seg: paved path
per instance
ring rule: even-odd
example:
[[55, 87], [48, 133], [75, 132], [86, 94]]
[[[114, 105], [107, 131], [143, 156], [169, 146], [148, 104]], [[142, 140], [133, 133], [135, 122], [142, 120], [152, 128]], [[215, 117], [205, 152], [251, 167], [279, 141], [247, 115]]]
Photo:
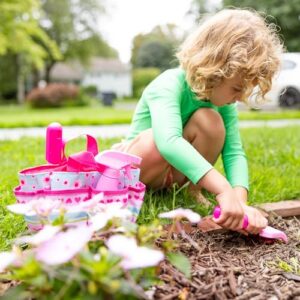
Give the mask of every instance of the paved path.
[[[129, 129], [129, 124], [122, 124], [120, 125], [91, 126], [64, 126], [64, 137], [68, 139], [72, 137], [77, 136], [80, 134], [88, 133], [93, 136], [98, 137], [104, 138], [119, 137], [124, 136], [128, 133]], [[4, 129], [0, 129], [0, 140], [6, 140], [8, 139], [13, 140], [18, 139], [23, 136], [40, 137], [45, 137], [45, 128], [41, 127], [42, 128], [22, 128]], [[260, 121], [240, 121], [240, 128], [261, 127], [282, 127], [292, 125], [296, 125], [300, 126], [300, 119], [295, 120], [282, 120]]]

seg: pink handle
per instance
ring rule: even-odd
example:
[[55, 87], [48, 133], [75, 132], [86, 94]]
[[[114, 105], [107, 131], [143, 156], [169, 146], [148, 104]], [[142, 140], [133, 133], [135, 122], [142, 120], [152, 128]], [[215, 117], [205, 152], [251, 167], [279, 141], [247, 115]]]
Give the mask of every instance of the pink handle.
[[[60, 164], [65, 161], [66, 161], [66, 157], [64, 151], [66, 143], [75, 138], [65, 141], [63, 139], [63, 133], [62, 126], [58, 123], [52, 123], [47, 127], [46, 134], [46, 159], [49, 163], [54, 164]], [[88, 152], [91, 152], [95, 157], [98, 153], [98, 149], [97, 140], [93, 137], [89, 135], [86, 135], [87, 143], [86, 147]]]
[[[95, 156], [98, 154], [98, 146], [97, 141], [94, 137], [87, 134], [84, 134], [87, 140], [86, 147], [87, 151], [90, 152]], [[63, 154], [63, 160], [65, 160], [66, 159], [65, 152], [64, 152], [66, 144], [72, 140], [73, 140], [79, 137], [78, 135], [77, 137], [69, 139], [69, 140], [63, 142], [63, 150], [62, 148]]]
[[[220, 206], [216, 206], [214, 209], [213, 213], [213, 217], [216, 219], [218, 219], [219, 218], [221, 214], [221, 210]], [[249, 224], [248, 217], [246, 214], [244, 217], [243, 225], [243, 229], [246, 229], [247, 228]]]

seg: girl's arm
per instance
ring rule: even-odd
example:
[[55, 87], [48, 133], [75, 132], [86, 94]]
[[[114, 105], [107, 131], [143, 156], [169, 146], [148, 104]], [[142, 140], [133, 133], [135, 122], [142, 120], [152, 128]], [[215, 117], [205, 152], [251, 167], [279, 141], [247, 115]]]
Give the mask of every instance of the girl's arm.
[[242, 206], [237, 195], [232, 187], [225, 177], [215, 169], [211, 169], [202, 177], [198, 183], [199, 186], [216, 195], [216, 199], [220, 205], [222, 213], [220, 217], [214, 221], [222, 226], [232, 230], [241, 230], [243, 225], [244, 211]]
[[249, 187], [248, 180], [248, 166], [246, 156], [242, 146], [242, 144], [239, 132], [238, 117], [236, 106], [234, 104], [228, 106], [220, 107], [219, 111], [222, 116], [226, 130], [226, 136], [222, 154], [223, 163], [227, 178], [233, 188], [235, 196], [242, 206], [244, 213], [248, 216], [249, 224], [247, 228], [247, 231], [254, 234], [259, 233], [261, 229], [267, 226], [267, 221], [257, 209], [247, 205], [248, 191]]
[[222, 116], [226, 132], [225, 140], [222, 152], [222, 158], [225, 172], [226, 176], [232, 187], [243, 187], [248, 190], [249, 189], [248, 168], [247, 158], [243, 149], [239, 131], [238, 116], [236, 104], [224, 106], [219, 108], [219, 112]]
[[249, 224], [247, 228], [247, 231], [254, 234], [257, 234], [264, 228], [268, 225], [268, 221], [262, 214], [259, 210], [253, 207], [247, 205], [248, 190], [243, 187], [237, 186], [238, 187], [234, 187], [234, 191], [238, 197], [239, 200], [241, 204], [245, 214], [248, 216]]
[[248, 191], [245, 187], [239, 186], [237, 186], [233, 188], [238, 198], [242, 204], [247, 204], [248, 195]]

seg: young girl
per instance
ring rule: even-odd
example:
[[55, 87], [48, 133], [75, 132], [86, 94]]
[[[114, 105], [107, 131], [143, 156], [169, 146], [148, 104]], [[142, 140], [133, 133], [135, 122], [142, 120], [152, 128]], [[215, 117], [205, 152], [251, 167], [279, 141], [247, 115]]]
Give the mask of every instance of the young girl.
[[[141, 180], [149, 187], [156, 189], [169, 187], [175, 182], [181, 185], [189, 180], [200, 189], [203, 188], [215, 194], [222, 211], [220, 218], [215, 221], [222, 226], [234, 230], [241, 230], [244, 214], [248, 215], [249, 221], [248, 232], [255, 234], [268, 225], [267, 221], [257, 209], [247, 206], [248, 182], [248, 173], [246, 156], [243, 150], [239, 133], [236, 102], [246, 100], [256, 85], [262, 98], [270, 90], [273, 76], [279, 68], [282, 45], [273, 26], [267, 25], [262, 17], [253, 11], [238, 9], [222, 10], [203, 23], [193, 34], [188, 37], [177, 54], [180, 64], [180, 68], [168, 70], [157, 77], [145, 90], [137, 106], [133, 119], [130, 132], [126, 140], [114, 148], [142, 157]], [[226, 177], [212, 167], [221, 153]]]

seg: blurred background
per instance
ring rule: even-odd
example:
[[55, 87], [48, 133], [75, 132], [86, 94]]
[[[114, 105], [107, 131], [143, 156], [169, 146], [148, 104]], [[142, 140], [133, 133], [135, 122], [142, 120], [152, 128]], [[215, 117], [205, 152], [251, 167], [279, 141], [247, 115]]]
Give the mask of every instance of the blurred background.
[[[267, 96], [269, 102], [260, 109], [274, 111], [285, 109], [300, 110], [300, 78], [299, 73], [300, 53], [300, 0], [283, 1], [279, 0], [263, 0], [259, 1], [245, 0], [151, 0], [0, 0], [0, 101], [2, 113], [7, 111], [4, 107], [23, 107], [27, 109], [60, 108], [91, 106], [114, 106], [123, 109], [132, 110], [146, 85], [160, 73], [169, 68], [176, 67], [178, 63], [174, 55], [177, 48], [186, 36], [198, 23], [203, 18], [223, 8], [232, 6], [253, 8], [265, 14], [268, 21], [276, 23], [288, 53], [284, 54], [282, 68], [275, 80], [272, 91]], [[242, 111], [249, 107], [240, 107]], [[10, 126], [1, 123], [1, 127]]]

